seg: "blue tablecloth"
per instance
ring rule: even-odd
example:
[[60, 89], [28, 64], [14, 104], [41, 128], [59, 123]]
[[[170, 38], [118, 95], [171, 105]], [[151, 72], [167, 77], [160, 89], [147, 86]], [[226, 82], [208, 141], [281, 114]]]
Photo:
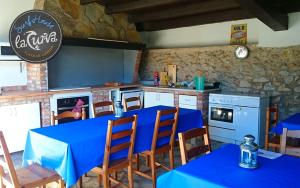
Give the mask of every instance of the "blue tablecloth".
[[[28, 132], [23, 158], [23, 165], [26, 166], [32, 162], [36, 162], [47, 168], [53, 169], [59, 173], [64, 178], [67, 187], [73, 185], [82, 175], [103, 162], [104, 150], [108, 120], [117, 119], [112, 115], [102, 117], [67, 123], [49, 127], [34, 129]], [[125, 113], [125, 116], [130, 116], [134, 114], [138, 114], [138, 120], [134, 152], [137, 153], [151, 149], [152, 138], [153, 134], [157, 110], [162, 109], [168, 109], [172, 107], [160, 106], [155, 106], [157, 107], [146, 108]], [[179, 115], [177, 132], [182, 132], [195, 127], [202, 127], [203, 124], [201, 111], [197, 110], [181, 109], [179, 111]], [[115, 158], [118, 158], [126, 156], [126, 152], [116, 154]]]
[[272, 133], [273, 132], [277, 134], [282, 134], [283, 128], [286, 128], [290, 130], [300, 130], [300, 113], [297, 113], [293, 115], [284, 120], [279, 122], [277, 126], [272, 129]]
[[284, 155], [276, 159], [269, 159], [261, 157], [258, 157], [258, 161], [261, 166], [257, 169], [245, 169], [238, 166], [239, 160], [239, 146], [231, 144], [229, 144], [207, 155], [202, 156], [197, 159], [193, 160], [186, 164], [158, 177], [157, 184], [157, 188], [218, 188], [222, 187], [239, 188], [247, 187], [264, 188], [270, 187], [275, 188], [300, 188], [300, 159], [298, 158]]

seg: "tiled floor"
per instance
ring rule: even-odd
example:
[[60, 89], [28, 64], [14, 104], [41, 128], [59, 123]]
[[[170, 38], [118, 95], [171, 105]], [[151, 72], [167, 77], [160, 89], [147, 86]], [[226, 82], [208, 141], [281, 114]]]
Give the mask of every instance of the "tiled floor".
[[[96, 175], [92, 173], [88, 173], [88, 177], [83, 177], [83, 187], [86, 188], [94, 188], [98, 187], [97, 177]], [[141, 177], [137, 175], [134, 175], [134, 186], [137, 188], [150, 188], [153, 186], [152, 185], [151, 181]], [[12, 154], [12, 157], [14, 164], [17, 168], [21, 166], [22, 164], [22, 152], [20, 152]], [[179, 148], [177, 147], [176, 146], [174, 155], [175, 161], [175, 167], [181, 165]], [[122, 182], [127, 183], [127, 176], [126, 172], [120, 172], [118, 175], [118, 179], [122, 179]], [[211, 141], [212, 147], [213, 151], [214, 150], [220, 147], [223, 143], [215, 141]], [[158, 169], [158, 176], [166, 172], [162, 169]], [[55, 184], [47, 186], [47, 188], [52, 188], [56, 187], [56, 185]], [[166, 158], [165, 160], [166, 164], [168, 164], [168, 160]]]

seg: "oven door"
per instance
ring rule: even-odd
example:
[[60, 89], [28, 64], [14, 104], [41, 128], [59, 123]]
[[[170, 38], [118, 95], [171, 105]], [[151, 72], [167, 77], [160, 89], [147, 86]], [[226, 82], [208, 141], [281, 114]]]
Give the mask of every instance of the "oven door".
[[211, 104], [210, 102], [209, 107], [209, 126], [219, 127], [222, 128], [227, 129], [234, 130], [236, 129], [235, 124], [236, 107], [235, 106], [218, 104]]

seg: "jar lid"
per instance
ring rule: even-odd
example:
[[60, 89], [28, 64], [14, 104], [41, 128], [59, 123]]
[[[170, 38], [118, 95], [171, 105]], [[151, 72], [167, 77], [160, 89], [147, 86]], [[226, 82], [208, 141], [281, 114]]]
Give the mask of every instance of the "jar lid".
[[245, 135], [244, 138], [245, 141], [248, 142], [253, 142], [255, 139], [255, 137], [251, 135]]

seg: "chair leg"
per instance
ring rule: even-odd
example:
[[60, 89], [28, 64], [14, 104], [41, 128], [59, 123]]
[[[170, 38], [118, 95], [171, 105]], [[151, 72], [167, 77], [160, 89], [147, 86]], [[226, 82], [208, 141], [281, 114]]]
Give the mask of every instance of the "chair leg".
[[169, 151], [169, 157], [170, 169], [174, 169], [174, 154], [172, 149], [170, 150]]
[[150, 166], [150, 162], [149, 157], [150, 156], [146, 155], [146, 164], [149, 168]]
[[118, 172], [116, 172], [118, 171], [114, 172], [113, 176], [114, 174], [114, 177], [113, 178], [117, 180], [118, 178]]
[[77, 182], [77, 186], [78, 188], [82, 188], [82, 178], [81, 176]]
[[109, 175], [106, 171], [102, 176], [103, 182], [103, 187], [105, 188], [109, 188]]
[[99, 188], [101, 186], [102, 178], [102, 176], [100, 175], [98, 175], [98, 180]]
[[64, 183], [65, 184], [63, 180], [61, 178], [58, 183], [60, 188], [64, 188], [65, 187]]
[[139, 170], [139, 166], [140, 168], [139, 161], [139, 154], [136, 154], [136, 168], [138, 172]]
[[151, 170], [152, 182], [153, 186], [151, 187], [156, 188], [156, 171], [155, 158], [155, 154], [152, 153], [150, 158], [151, 164]]
[[132, 163], [130, 163], [128, 167], [128, 178], [129, 188], [134, 188], [133, 178], [132, 173]]

